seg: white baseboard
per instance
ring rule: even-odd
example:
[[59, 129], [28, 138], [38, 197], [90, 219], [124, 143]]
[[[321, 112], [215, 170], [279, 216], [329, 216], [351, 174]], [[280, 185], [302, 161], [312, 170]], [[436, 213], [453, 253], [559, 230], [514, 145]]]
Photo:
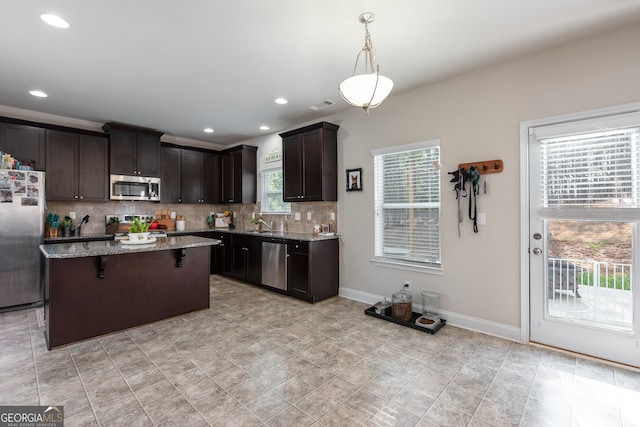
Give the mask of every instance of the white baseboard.
[[[441, 317], [447, 321], [447, 324], [458, 327], [517, 342], [521, 342], [521, 333], [520, 328], [482, 319], [464, 315], [448, 311], [441, 310]], [[373, 304], [384, 299], [385, 297], [354, 289], [344, 287], [340, 287], [339, 291], [339, 295], [345, 298], [373, 305]], [[418, 304], [413, 304], [413, 310], [420, 313], [422, 306]]]

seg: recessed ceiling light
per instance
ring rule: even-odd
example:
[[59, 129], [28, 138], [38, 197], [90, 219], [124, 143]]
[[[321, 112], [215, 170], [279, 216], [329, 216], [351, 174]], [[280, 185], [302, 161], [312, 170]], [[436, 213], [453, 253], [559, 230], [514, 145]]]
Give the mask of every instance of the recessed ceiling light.
[[56, 15], [50, 14], [41, 14], [40, 17], [43, 21], [52, 26], [59, 28], [65, 29], [70, 27], [70, 25], [67, 21], [60, 17]]
[[264, 125], [263, 125], [259, 127], [259, 129], [265, 131], [271, 129], [268, 126]]
[[275, 103], [283, 105], [288, 103], [288, 100], [284, 98], [277, 98], [276, 100], [275, 98]]
[[37, 90], [31, 90], [29, 93], [33, 96], [38, 97], [45, 98], [48, 96], [45, 92]]
[[214, 131], [214, 129], [209, 127], [207, 128], [205, 128], [204, 131], [206, 133], [213, 133]]

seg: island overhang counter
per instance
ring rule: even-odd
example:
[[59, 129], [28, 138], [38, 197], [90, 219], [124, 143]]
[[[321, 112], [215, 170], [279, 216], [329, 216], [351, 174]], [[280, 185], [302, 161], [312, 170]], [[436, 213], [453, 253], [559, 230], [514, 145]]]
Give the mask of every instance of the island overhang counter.
[[155, 243], [138, 245], [124, 244], [120, 241], [98, 241], [41, 245], [44, 298], [45, 336], [49, 349], [105, 334], [202, 309], [209, 308], [210, 246], [220, 244], [218, 240], [192, 236], [177, 236], [156, 239]]

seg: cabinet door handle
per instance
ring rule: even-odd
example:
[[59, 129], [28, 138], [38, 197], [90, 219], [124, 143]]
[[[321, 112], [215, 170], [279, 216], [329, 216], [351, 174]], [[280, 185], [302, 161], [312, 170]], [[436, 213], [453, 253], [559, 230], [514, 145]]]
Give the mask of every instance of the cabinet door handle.
[[78, 199], [78, 196], [76, 195], [73, 197], [76, 199]]
[[80, 200], [83, 200], [83, 196], [80, 196]]

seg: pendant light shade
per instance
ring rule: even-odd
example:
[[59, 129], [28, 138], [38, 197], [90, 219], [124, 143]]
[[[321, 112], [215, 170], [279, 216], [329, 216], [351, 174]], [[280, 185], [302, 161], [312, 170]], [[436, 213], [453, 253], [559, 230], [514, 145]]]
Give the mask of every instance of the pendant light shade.
[[354, 106], [361, 107], [367, 109], [376, 107], [388, 96], [391, 91], [394, 83], [387, 77], [380, 75], [376, 72], [375, 74], [361, 74], [352, 76], [343, 81], [339, 86], [341, 95], [345, 101]]
[[[351, 105], [363, 108], [368, 115], [368, 109], [378, 107], [384, 99], [388, 96], [392, 89], [393, 83], [390, 78], [379, 74], [379, 66], [375, 64], [375, 52], [368, 29], [368, 24], [374, 20], [375, 16], [373, 13], [367, 12], [360, 15], [359, 19], [365, 26], [365, 44], [357, 56], [353, 75], [342, 82], [339, 86], [339, 90], [340, 94], [345, 101]], [[360, 74], [356, 74], [359, 58], [363, 52], [365, 56], [364, 73]]]

